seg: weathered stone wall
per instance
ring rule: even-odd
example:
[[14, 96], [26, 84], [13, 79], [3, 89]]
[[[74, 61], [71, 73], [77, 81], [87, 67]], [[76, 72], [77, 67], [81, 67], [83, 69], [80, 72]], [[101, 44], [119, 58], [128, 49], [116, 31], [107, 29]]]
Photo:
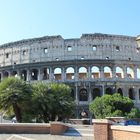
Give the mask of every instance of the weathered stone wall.
[[[136, 39], [135, 37], [123, 36], [116, 35], [96, 34], [84, 34], [78, 39], [64, 39], [60, 36], [45, 37], [33, 39], [23, 40], [11, 43], [5, 44], [0, 46], [0, 65], [2, 66], [13, 65], [14, 63], [19, 64], [37, 62], [64, 60], [84, 59], [92, 59], [94, 60], [99, 59], [103, 60], [107, 59], [114, 60], [127, 60], [131, 59], [136, 61], [140, 59], [140, 56], [137, 49]], [[48, 52], [44, 52], [44, 49], [48, 50], [46, 51]], [[97, 50], [92, 50], [95, 49]]]
[[[19, 77], [28, 82], [44, 81], [45, 82], [56, 82], [65, 83], [71, 86], [72, 90], [72, 95], [77, 105], [76, 110], [76, 116], [80, 119], [80, 114], [83, 109], [87, 112], [87, 116], [89, 117], [88, 105], [97, 96], [101, 96], [108, 92], [111, 94], [118, 91], [121, 95], [129, 97], [134, 101], [136, 107], [140, 107], [140, 53], [139, 47], [136, 42], [136, 37], [123, 36], [119, 35], [111, 35], [95, 33], [96, 34], [83, 34], [80, 38], [74, 39], [64, 39], [60, 36], [48, 36], [39, 38], [29, 39], [19, 41], [5, 44], [0, 46], [0, 80], [6, 77], [11, 76]], [[117, 68], [121, 69], [121, 72], [117, 70]], [[111, 71], [105, 71], [106, 68]]]

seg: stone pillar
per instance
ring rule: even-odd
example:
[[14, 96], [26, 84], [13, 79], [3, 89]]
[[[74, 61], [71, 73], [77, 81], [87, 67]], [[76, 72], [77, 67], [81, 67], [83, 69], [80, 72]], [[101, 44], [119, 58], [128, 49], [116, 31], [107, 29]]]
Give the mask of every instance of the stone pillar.
[[126, 85], [123, 89], [123, 94], [125, 97], [129, 97], [128, 93], [129, 91], [127, 86]]
[[97, 120], [99, 119], [94, 119], [96, 120], [93, 120], [94, 134], [94, 140], [109, 140], [109, 130], [111, 123], [109, 120], [103, 119]]
[[76, 94], [76, 101], [75, 99], [77, 105], [79, 101], [78, 98], [78, 85], [79, 84], [75, 83], [75, 87], [76, 91], [75, 90]]
[[135, 95], [135, 99], [137, 103], [139, 100], [139, 88], [137, 87], [135, 87], [134, 93]]
[[112, 71], [112, 79], [114, 79], [115, 81], [116, 77], [116, 68], [117, 67], [113, 66]]
[[137, 90], [137, 98], [138, 100], [136, 101], [140, 102], [140, 91], [139, 93], [140, 89], [138, 87]]
[[137, 80], [137, 66], [135, 66], [134, 69], [134, 80]]
[[102, 84], [102, 97], [105, 93], [105, 91], [104, 84]]
[[62, 69], [61, 78], [63, 82], [66, 78], [66, 74], [64, 66]]
[[100, 77], [102, 81], [104, 78], [104, 67], [102, 65], [100, 68]]
[[21, 75], [19, 70], [16, 70], [17, 74], [17, 76], [20, 80], [21, 79]]
[[27, 71], [27, 81], [30, 82], [31, 78], [30, 74], [30, 70], [28, 68]]
[[51, 66], [50, 69], [49, 80], [52, 81], [54, 80], [54, 75], [53, 68]]
[[76, 82], [78, 79], [78, 67], [76, 65], [75, 69], [75, 73], [74, 75]]
[[91, 67], [89, 65], [88, 70], [88, 75], [87, 76], [89, 77], [87, 77], [90, 81], [91, 77]]
[[123, 67], [124, 75], [124, 79], [128, 79], [127, 74], [127, 66], [125, 66]]
[[40, 73], [41, 75], [41, 70], [39, 68], [38, 71], [37, 80], [40, 81], [41, 80]]
[[90, 103], [92, 100], [92, 92], [91, 94], [92, 90], [91, 92], [91, 85], [89, 81], [89, 93], [88, 102]]

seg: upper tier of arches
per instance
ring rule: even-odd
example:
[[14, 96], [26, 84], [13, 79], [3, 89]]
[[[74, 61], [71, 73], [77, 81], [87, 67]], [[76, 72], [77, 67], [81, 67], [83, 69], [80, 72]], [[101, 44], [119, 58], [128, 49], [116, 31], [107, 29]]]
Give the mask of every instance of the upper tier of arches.
[[77, 65], [57, 66], [42, 66], [30, 67], [26, 66], [21, 69], [17, 68], [16, 65], [11, 69], [7, 69], [5, 68], [4, 70], [0, 71], [0, 79], [3, 79], [4, 77], [13, 76], [18, 76], [25, 80], [25, 81], [44, 80], [50, 80], [61, 81], [68, 80], [66, 81], [73, 80], [95, 80], [99, 79], [100, 80], [104, 80], [106, 79], [111, 81], [112, 79], [115, 80], [140, 80], [140, 65], [134, 66], [127, 64], [129, 65], [120, 65], [122, 66], [116, 65], [112, 66], [108, 65]]

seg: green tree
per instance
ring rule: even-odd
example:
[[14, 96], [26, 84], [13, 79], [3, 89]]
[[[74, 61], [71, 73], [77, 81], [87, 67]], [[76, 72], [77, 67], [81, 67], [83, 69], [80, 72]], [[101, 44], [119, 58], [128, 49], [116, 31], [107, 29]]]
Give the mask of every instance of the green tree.
[[75, 105], [72, 97], [71, 96], [71, 91], [70, 87], [64, 84], [53, 83], [49, 85], [50, 93], [51, 93], [50, 96], [50, 105], [51, 109], [50, 107], [50, 112], [49, 112], [51, 116], [50, 115], [50, 120], [54, 121], [56, 117], [58, 117], [58, 121], [59, 120], [70, 117], [73, 112], [74, 108]]
[[134, 107], [133, 101], [127, 97], [124, 97], [119, 94], [116, 93], [112, 95], [107, 95], [107, 94], [101, 97], [97, 97], [95, 100], [90, 103], [89, 108], [90, 112], [94, 115], [95, 118], [99, 118], [99, 119], [107, 117], [121, 116], [130, 118], [139, 117], [140, 115], [139, 111], [138, 109]]
[[5, 78], [0, 84], [0, 109], [1, 109], [7, 112], [9, 110], [13, 110], [14, 113], [16, 117], [18, 122], [22, 122], [22, 117], [25, 112], [29, 110], [30, 103], [32, 90], [31, 86], [22, 80], [19, 79], [14, 77], [7, 77], [9, 78]]
[[31, 107], [32, 105], [33, 114], [35, 114], [35, 117], [37, 122], [41, 122], [43, 120], [44, 122], [48, 122], [49, 120], [49, 116], [48, 111], [49, 113], [50, 103], [49, 98], [50, 98], [48, 94], [49, 94], [48, 84], [47, 86], [46, 84], [41, 82], [38, 82], [32, 85], [33, 89], [32, 102]]
[[74, 104], [73, 100], [71, 96], [71, 91], [70, 87], [64, 84], [53, 83], [46, 85], [45, 83], [41, 83], [41, 82], [33, 85], [33, 94], [32, 101], [33, 107], [35, 111], [34, 113], [36, 114], [36, 119], [40, 122], [42, 119], [44, 122], [53, 121], [58, 117], [59, 121], [61, 119], [63, 119], [71, 115], [73, 110]]

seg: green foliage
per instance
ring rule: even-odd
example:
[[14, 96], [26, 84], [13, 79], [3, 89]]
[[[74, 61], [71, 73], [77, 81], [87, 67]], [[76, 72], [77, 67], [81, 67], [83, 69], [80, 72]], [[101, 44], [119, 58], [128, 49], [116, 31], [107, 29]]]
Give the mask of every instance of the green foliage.
[[63, 119], [71, 115], [73, 110], [74, 104], [70, 95], [70, 91], [71, 91], [69, 87], [64, 84], [62, 84], [52, 83], [47, 85], [43, 83], [40, 82], [33, 85], [33, 95], [32, 99], [33, 105], [32, 107], [34, 111], [35, 110], [34, 114], [36, 114], [36, 118], [38, 122], [47, 122], [51, 120], [52, 121], [56, 119], [57, 116], [58, 118], [59, 119]]
[[30, 103], [31, 96], [32, 90], [31, 86], [22, 80], [19, 79], [14, 77], [7, 77], [9, 78], [5, 78], [0, 84], [0, 109], [1, 109], [5, 112], [9, 112], [7, 111], [13, 110], [13, 111], [16, 116], [18, 122], [22, 122], [22, 112], [27, 111]]
[[130, 112], [130, 113], [127, 114], [127, 118], [139, 118], [140, 116], [140, 110], [139, 112], [138, 108], [135, 108], [133, 107]]
[[50, 94], [51, 96], [51, 100], [53, 97], [53, 100], [51, 102], [51, 107], [52, 107], [51, 111], [52, 117], [54, 117], [53, 115], [58, 116], [60, 118], [65, 118], [71, 115], [72, 113], [73, 108], [74, 110], [74, 104], [73, 100], [71, 96], [71, 91], [70, 87], [64, 84], [61, 84], [53, 83], [49, 85], [49, 87], [51, 90], [52, 94]]
[[100, 118], [111, 117], [123, 116], [131, 118], [136, 117], [140, 116], [139, 115], [139, 110], [135, 108], [134, 109], [134, 105], [132, 101], [132, 100], [127, 97], [124, 97], [119, 94], [115, 93], [117, 94], [109, 95], [105, 95], [101, 97], [97, 97], [95, 100], [90, 103], [89, 108], [90, 112], [94, 115], [95, 118], [99, 118], [100, 120]]
[[2, 111], [11, 114], [15, 114], [16, 117], [18, 122], [32, 122], [35, 120], [38, 122], [46, 122], [54, 120], [57, 118], [60, 120], [64, 119], [71, 115], [74, 108], [74, 104], [73, 100], [71, 96], [71, 91], [70, 87], [64, 84], [52, 83], [47, 85], [47, 84], [40, 82], [36, 83], [32, 85], [27, 84], [25, 81], [18, 79], [14, 77], [10, 77], [5, 79], [0, 83], [0, 110], [4, 110]]

